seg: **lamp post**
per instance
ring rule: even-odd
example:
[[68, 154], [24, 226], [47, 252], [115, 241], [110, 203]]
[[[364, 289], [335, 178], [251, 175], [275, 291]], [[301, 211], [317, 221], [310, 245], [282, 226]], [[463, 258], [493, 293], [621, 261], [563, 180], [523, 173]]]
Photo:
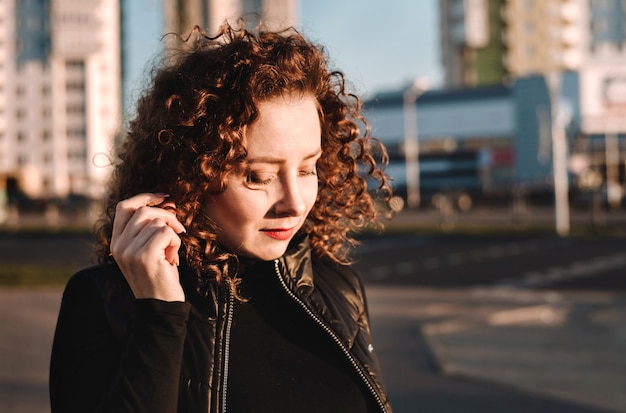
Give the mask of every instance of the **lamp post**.
[[406, 177], [407, 189], [407, 205], [410, 209], [419, 207], [421, 201], [420, 194], [419, 148], [416, 101], [429, 87], [427, 79], [417, 78], [413, 83], [403, 94], [404, 141]]
[[568, 115], [565, 111], [561, 102], [562, 74], [557, 71], [551, 71], [544, 76], [548, 87], [551, 107], [551, 120], [553, 168], [556, 224], [556, 230], [559, 236], [567, 236], [570, 232], [570, 216], [568, 195], [569, 191], [569, 186], [567, 170], [567, 142], [565, 132], [565, 128]]

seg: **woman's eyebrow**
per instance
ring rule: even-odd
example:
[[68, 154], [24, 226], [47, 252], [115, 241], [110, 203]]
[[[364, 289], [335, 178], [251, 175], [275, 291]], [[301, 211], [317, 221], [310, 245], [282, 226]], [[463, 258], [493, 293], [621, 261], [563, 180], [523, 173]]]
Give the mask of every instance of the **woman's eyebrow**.
[[[261, 157], [250, 158], [245, 161], [249, 164], [257, 163], [276, 164], [281, 164], [286, 162], [286, 160], [282, 158], [277, 158], [270, 156], [259, 156]], [[314, 152], [304, 157], [303, 161], [309, 160], [321, 156], [322, 152], [321, 148]]]

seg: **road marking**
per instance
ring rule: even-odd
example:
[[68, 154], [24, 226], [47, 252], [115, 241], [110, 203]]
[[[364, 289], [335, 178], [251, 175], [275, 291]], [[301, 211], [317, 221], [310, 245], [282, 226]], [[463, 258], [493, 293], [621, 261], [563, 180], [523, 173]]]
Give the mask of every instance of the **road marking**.
[[[500, 259], [529, 252], [543, 251], [547, 248], [567, 245], [568, 241], [560, 240], [549, 241], [533, 239], [523, 242], [515, 241], [502, 245], [488, 245], [481, 249], [475, 249], [468, 252], [452, 252], [443, 257], [434, 256], [420, 260], [407, 260], [385, 266], [374, 267], [364, 271], [366, 276], [373, 280], [381, 280], [391, 278], [396, 276], [403, 277], [414, 275], [418, 275], [420, 270], [425, 271], [432, 271], [447, 267], [461, 266], [470, 262], [483, 262], [492, 259]], [[500, 280], [497, 284], [508, 285], [515, 285], [525, 288], [532, 288], [547, 281], [556, 282], [571, 276], [564, 274], [563, 268], [552, 268], [546, 271], [530, 272], [521, 277], [523, 281], [518, 277], [511, 279]], [[365, 248], [361, 247], [363, 253], [380, 252], [386, 250], [393, 250], [402, 247], [422, 245], [426, 242], [426, 238], [409, 238], [390, 242], [380, 242], [372, 244]], [[569, 273], [578, 273], [583, 277], [589, 269], [589, 265], [577, 263], [577, 267], [573, 267], [564, 272]], [[594, 264], [600, 266], [604, 265], [600, 262]]]
[[488, 324], [492, 326], [501, 326], [517, 324], [533, 324], [538, 323], [548, 325], [561, 324], [567, 319], [567, 311], [548, 304], [542, 304], [528, 307], [524, 307], [507, 310], [503, 310], [492, 313], [487, 318]]
[[526, 273], [518, 280], [507, 280], [509, 283], [518, 284], [523, 287], [532, 288], [536, 288], [551, 285], [558, 282], [573, 280], [580, 278], [591, 277], [597, 274], [621, 268], [626, 267], [626, 253], [620, 253], [609, 256], [598, 257], [589, 261], [583, 262], [577, 261], [566, 267], [552, 267], [544, 271], [534, 271]]

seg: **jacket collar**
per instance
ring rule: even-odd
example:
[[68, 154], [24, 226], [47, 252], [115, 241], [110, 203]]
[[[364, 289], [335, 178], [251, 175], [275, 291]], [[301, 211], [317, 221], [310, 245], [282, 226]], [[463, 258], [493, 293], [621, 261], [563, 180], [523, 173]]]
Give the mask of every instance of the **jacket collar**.
[[314, 282], [310, 242], [308, 235], [301, 235], [292, 240], [286, 252], [282, 257], [278, 259], [278, 264], [281, 271], [281, 275], [287, 284], [293, 291], [297, 291], [301, 297], [306, 298], [310, 295], [314, 287]]

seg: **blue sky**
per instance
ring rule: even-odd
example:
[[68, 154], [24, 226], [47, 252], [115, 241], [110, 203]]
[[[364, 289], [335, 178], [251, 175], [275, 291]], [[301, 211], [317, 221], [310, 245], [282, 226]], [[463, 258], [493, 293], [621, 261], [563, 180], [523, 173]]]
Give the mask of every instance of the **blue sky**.
[[[366, 97], [379, 91], [398, 89], [418, 77], [428, 78], [432, 86], [438, 86], [443, 78], [439, 59], [438, 0], [299, 0], [300, 14], [300, 29], [309, 39], [325, 46], [334, 69], [342, 70], [351, 82], [355, 92]], [[161, 0], [132, 0], [126, 2], [128, 25], [126, 36], [129, 41], [127, 56], [129, 60], [127, 68], [128, 83], [127, 98], [132, 102], [143, 85], [144, 73], [149, 69], [151, 59], [160, 52], [160, 38], [162, 34]]]

